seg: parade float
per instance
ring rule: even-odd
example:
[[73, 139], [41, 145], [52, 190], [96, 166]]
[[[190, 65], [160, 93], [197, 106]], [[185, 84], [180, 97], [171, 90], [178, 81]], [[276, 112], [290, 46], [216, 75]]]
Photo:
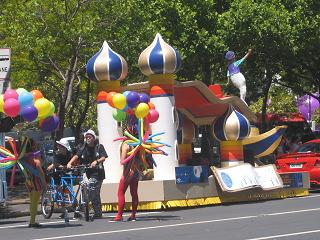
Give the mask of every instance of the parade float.
[[[152, 154], [154, 163], [153, 172], [154, 176], [152, 180], [140, 181], [139, 188], [139, 210], [219, 204], [228, 202], [251, 201], [290, 197], [307, 195], [309, 186], [308, 174], [303, 173], [294, 176], [287, 173], [281, 177], [276, 173], [274, 165], [255, 167], [245, 161], [248, 154], [255, 159], [272, 153], [277, 147], [285, 130], [285, 126], [279, 126], [265, 133], [260, 134], [254, 124], [257, 120], [255, 115], [238, 96], [224, 96], [219, 85], [207, 86], [200, 81], [192, 81], [180, 82], [176, 80], [175, 73], [180, 69], [181, 61], [178, 51], [165, 42], [158, 33], [153, 42], [141, 53], [138, 62], [141, 72], [148, 77], [148, 81], [131, 84], [125, 86], [120, 83], [126, 76], [128, 72], [128, 67], [124, 58], [109, 47], [108, 42], [104, 42], [102, 48], [87, 62], [87, 73], [90, 79], [97, 83], [97, 107], [99, 140], [104, 146], [109, 156], [105, 164], [106, 178], [102, 186], [101, 195], [104, 211], [115, 211], [117, 204], [117, 190], [122, 171], [120, 163], [120, 151], [121, 141], [115, 141], [120, 139], [128, 141], [135, 147]], [[202, 175], [207, 171], [204, 166], [186, 167], [188, 159], [192, 158], [192, 142], [195, 136], [195, 128], [204, 125], [210, 125], [212, 129], [212, 134], [220, 143], [220, 150], [221, 168], [212, 167], [213, 176]], [[131, 114], [140, 119], [139, 130], [139, 136], [122, 136], [121, 122]], [[146, 133], [141, 127], [147, 122], [150, 126], [150, 132]], [[178, 128], [182, 133], [182, 140], [178, 143], [177, 134]], [[126, 199], [129, 204], [125, 207], [130, 208], [130, 194], [126, 193]], [[148, 100], [144, 101], [142, 96], [147, 96]], [[191, 182], [192, 177], [199, 179]]]

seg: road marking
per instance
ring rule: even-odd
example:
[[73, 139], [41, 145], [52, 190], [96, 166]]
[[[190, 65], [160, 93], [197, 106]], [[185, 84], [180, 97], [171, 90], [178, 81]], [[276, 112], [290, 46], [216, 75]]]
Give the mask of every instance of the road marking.
[[191, 222], [182, 223], [166, 225], [156, 226], [127, 229], [116, 230], [100, 232], [87, 233], [72, 235], [68, 235], [52, 237], [45, 238], [33, 239], [34, 240], [48, 240], [59, 239], [72, 238], [89, 236], [94, 235], [99, 235], [110, 234], [127, 232], [145, 230], [167, 228], [185, 226], [195, 224], [203, 224], [217, 222], [233, 221], [238, 220], [257, 218], [265, 216], [274, 216], [287, 214], [291, 214], [305, 212], [316, 211], [320, 211], [320, 208], [313, 208], [311, 209], [306, 209], [291, 211], [273, 213], [269, 213], [250, 216], [236, 217], [232, 218], [216, 219], [203, 221]]
[[[25, 227], [29, 225], [27, 224], [20, 224], [18, 225], [9, 225], [1, 226], [0, 229], [8, 228], [12, 228]], [[66, 221], [62, 220], [58, 220], [60, 221], [45, 222], [41, 222], [42, 225], [49, 225], [59, 223], [63, 223]], [[142, 215], [155, 214], [164, 213], [162, 212], [141, 212], [136, 214], [137, 216]], [[103, 216], [106, 216], [108, 218], [113, 218], [117, 215], [109, 215], [103, 214]], [[69, 219], [70, 222], [75, 222], [79, 221], [79, 219]], [[130, 214], [123, 214], [123, 216], [130, 216]], [[1, 225], [1, 221], [0, 223]]]
[[135, 231], [146, 230], [164, 228], [168, 228], [173, 227], [190, 225], [207, 223], [218, 222], [228, 221], [237, 220], [248, 219], [260, 217], [258, 215], [256, 216], [248, 216], [231, 218], [221, 219], [210, 220], [194, 222], [181, 223], [177, 224], [164, 225], [158, 226], [144, 227], [128, 229], [115, 230], [102, 232], [97, 232], [80, 234], [72, 235], [68, 235], [53, 237], [44, 238], [32, 239], [33, 240], [47, 240], [60, 239], [71, 238], [88, 236], [97, 235], [109, 234], [116, 233], [128, 232]]
[[264, 237], [255, 238], [247, 239], [245, 240], [259, 240], [272, 239], [286, 237], [299, 235], [303, 235], [307, 234], [316, 233], [320, 232], [320, 228], [319, 230], [315, 230], [300, 232], [286, 234], [276, 235]]

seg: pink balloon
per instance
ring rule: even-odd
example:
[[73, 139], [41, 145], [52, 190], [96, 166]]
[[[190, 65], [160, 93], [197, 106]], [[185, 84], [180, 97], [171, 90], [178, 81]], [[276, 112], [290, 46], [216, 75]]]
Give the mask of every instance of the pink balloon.
[[5, 93], [4, 94], [4, 101], [6, 101], [6, 100], [11, 98], [16, 99], [18, 99], [19, 94], [15, 91], [17, 90], [10, 89], [7, 89]]
[[153, 123], [157, 121], [159, 117], [159, 115], [158, 111], [154, 109], [150, 109], [149, 112], [149, 114], [147, 116], [148, 121], [151, 123]]
[[15, 117], [19, 115], [20, 111], [20, 107], [19, 102], [18, 100], [13, 98], [8, 98], [10, 99], [5, 100], [4, 105], [4, 111], [6, 114], [7, 115], [11, 117]]

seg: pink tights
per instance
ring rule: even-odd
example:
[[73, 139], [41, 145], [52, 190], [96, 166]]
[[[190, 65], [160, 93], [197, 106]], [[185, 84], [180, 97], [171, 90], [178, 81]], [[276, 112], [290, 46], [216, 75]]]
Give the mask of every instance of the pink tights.
[[119, 184], [118, 191], [118, 212], [115, 220], [121, 221], [125, 203], [125, 193], [129, 185], [130, 187], [130, 191], [132, 199], [132, 213], [130, 217], [131, 219], [135, 219], [135, 215], [137, 210], [139, 200], [138, 199], [138, 192], [137, 194], [138, 186], [138, 178], [134, 177], [132, 177], [126, 181], [124, 177], [125, 176], [122, 176]]

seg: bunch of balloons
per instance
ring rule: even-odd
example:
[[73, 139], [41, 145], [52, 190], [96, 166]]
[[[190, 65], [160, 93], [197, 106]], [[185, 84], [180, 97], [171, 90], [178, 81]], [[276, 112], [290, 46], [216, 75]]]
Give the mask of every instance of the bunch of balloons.
[[53, 103], [44, 97], [42, 93], [38, 90], [33, 90], [29, 92], [23, 88], [19, 88], [15, 90], [13, 89], [7, 89], [5, 93], [0, 96], [0, 112], [4, 113], [10, 117], [15, 117], [20, 116], [26, 121], [31, 122], [35, 120], [39, 120], [41, 130], [47, 132], [51, 132], [55, 130], [59, 125], [59, 118], [54, 114], [55, 110], [55, 107]]
[[[132, 161], [130, 166], [134, 167], [139, 165], [135, 157], [138, 153], [142, 164], [146, 169], [148, 164], [146, 159], [145, 154], [160, 154], [167, 155], [167, 153], [160, 148], [165, 146], [170, 147], [170, 145], [159, 141], [159, 136], [165, 132], [150, 134], [150, 124], [155, 122], [159, 119], [159, 114], [154, 105], [150, 100], [149, 96], [145, 93], [139, 93], [132, 91], [126, 91], [122, 93], [111, 92], [107, 93], [103, 92], [99, 92], [98, 99], [102, 99], [106, 96], [106, 100], [111, 107], [115, 108], [112, 114], [114, 119], [119, 122], [126, 120], [127, 122], [127, 128], [124, 132], [124, 137], [114, 139], [114, 141], [123, 141], [133, 148], [127, 155], [127, 158], [123, 160], [122, 165]], [[156, 167], [156, 163], [152, 160]]]
[[159, 114], [154, 105], [150, 100], [149, 96], [145, 93], [139, 93], [132, 91], [126, 91], [122, 93], [110, 92], [106, 94], [106, 99], [108, 103], [111, 107], [115, 108], [113, 112], [113, 118], [117, 121], [121, 122], [125, 120], [128, 115], [135, 115], [136, 118], [141, 119], [145, 119], [149, 123], [153, 123], [157, 121], [159, 117]]

